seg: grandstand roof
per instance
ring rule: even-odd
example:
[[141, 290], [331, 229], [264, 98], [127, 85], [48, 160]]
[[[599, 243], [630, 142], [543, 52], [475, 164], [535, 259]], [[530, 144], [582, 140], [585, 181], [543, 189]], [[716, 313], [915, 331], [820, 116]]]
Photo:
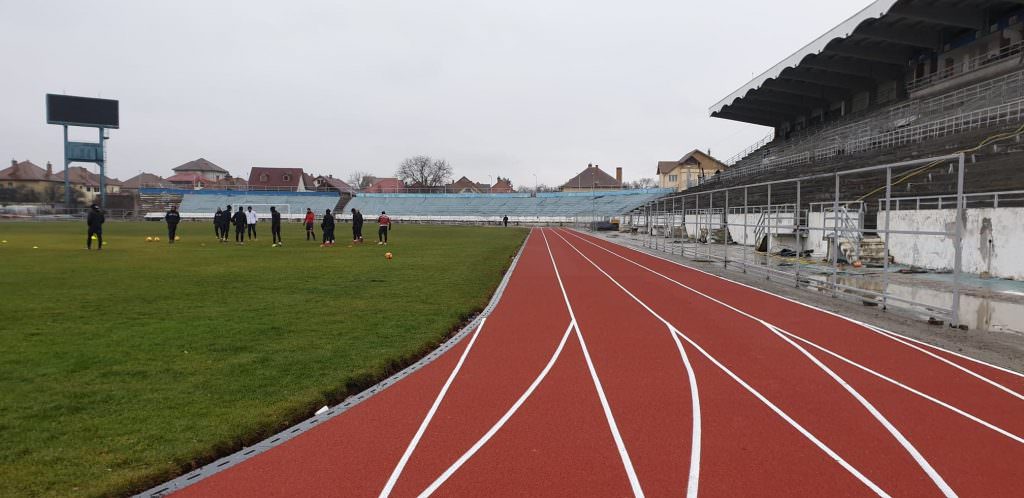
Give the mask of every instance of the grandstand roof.
[[13, 160], [11, 166], [0, 171], [0, 180], [23, 181], [58, 181], [57, 177], [52, 174], [52, 167], [48, 162], [46, 170], [27, 160], [20, 162]]
[[[69, 183], [79, 185], [93, 186], [98, 187], [99, 185], [100, 176], [83, 167], [68, 167], [69, 176]], [[121, 186], [123, 183], [115, 178], [106, 177], [106, 186]], [[64, 181], [64, 171], [53, 174], [54, 178], [60, 181]]]
[[730, 94], [709, 109], [711, 116], [773, 127], [796, 116], [809, 114], [812, 109], [827, 107], [830, 103], [848, 99], [854, 94], [873, 88], [886, 81], [902, 81], [910, 60], [924, 53], [941, 50], [952, 41], [988, 33], [988, 23], [1019, 9], [1020, 1], [998, 0], [952, 0], [941, 2], [933, 0], [877, 0]]
[[174, 168], [173, 171], [178, 172], [194, 172], [192, 171], [207, 172], [228, 173], [228, 171], [209, 161], [204, 158], [200, 158], [188, 162]]
[[600, 169], [598, 165], [588, 164], [588, 167], [562, 185], [563, 188], [591, 188], [596, 186], [596, 188], [616, 188], [620, 187], [619, 183], [616, 178]]
[[708, 170], [723, 170], [727, 169], [727, 165], [713, 157], [697, 149], [695, 149], [676, 161], [658, 161], [657, 174], [667, 174], [681, 165], [693, 165]]

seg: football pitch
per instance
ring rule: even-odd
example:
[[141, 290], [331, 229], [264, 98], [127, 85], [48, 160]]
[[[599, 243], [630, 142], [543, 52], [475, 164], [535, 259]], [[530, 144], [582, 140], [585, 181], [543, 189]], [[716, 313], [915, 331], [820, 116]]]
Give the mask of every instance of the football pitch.
[[[168, 245], [163, 222], [108, 222], [104, 227], [104, 251], [85, 251], [85, 222], [0, 223], [0, 321], [0, 496], [91, 496], [124, 494], [154, 485], [218, 456], [262, 439], [366, 387], [433, 347], [470, 315], [483, 308], [528, 231], [516, 228], [396, 225], [388, 248], [375, 245], [376, 225], [366, 226], [367, 245], [347, 248], [350, 225], [337, 225], [338, 246], [326, 249], [306, 240], [300, 223], [284, 225], [284, 247], [272, 248], [268, 223], [259, 224], [260, 240], [241, 246], [217, 243], [211, 223], [181, 223], [178, 244]], [[145, 242], [147, 236], [161, 236], [161, 242]], [[394, 260], [386, 261], [385, 250], [393, 252]]]

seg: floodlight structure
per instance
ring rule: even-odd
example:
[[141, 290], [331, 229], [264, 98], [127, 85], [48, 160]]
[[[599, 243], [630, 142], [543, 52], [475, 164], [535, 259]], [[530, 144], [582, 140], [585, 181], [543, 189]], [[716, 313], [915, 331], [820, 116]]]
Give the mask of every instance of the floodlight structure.
[[[119, 102], [114, 100], [51, 94], [46, 94], [46, 102], [47, 124], [63, 125], [64, 147], [64, 170], [65, 208], [70, 208], [71, 198], [69, 164], [73, 162], [83, 162], [99, 164], [100, 204], [106, 209], [106, 185], [104, 141], [108, 139], [106, 129], [119, 129]], [[68, 126], [89, 127], [98, 128], [98, 142], [76, 142], [68, 140]]]

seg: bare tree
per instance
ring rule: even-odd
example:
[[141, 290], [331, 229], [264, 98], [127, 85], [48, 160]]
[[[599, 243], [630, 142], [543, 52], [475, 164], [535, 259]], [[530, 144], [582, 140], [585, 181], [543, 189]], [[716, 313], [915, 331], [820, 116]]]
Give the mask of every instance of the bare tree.
[[374, 177], [373, 175], [367, 172], [358, 170], [349, 174], [347, 178], [347, 183], [355, 188], [363, 189], [369, 187]]
[[657, 181], [652, 178], [647, 177], [645, 178], [640, 178], [634, 181], [629, 184], [630, 188], [640, 189], [653, 188], [657, 186]]
[[451, 165], [445, 159], [433, 159], [423, 154], [404, 159], [396, 172], [396, 176], [408, 184], [413, 184], [418, 183], [426, 187], [432, 187], [441, 186], [451, 180], [453, 172]]

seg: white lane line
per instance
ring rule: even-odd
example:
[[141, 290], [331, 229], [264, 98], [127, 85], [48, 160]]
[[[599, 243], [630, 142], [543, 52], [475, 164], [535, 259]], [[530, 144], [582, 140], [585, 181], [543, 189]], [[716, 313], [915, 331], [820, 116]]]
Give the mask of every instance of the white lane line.
[[575, 328], [576, 334], [586, 361], [606, 418], [625, 470], [634, 494], [638, 498], [644, 495], [633, 465], [619, 431], [599, 378], [588, 351], [562, 280], [544, 229], [540, 231], [543, 237], [567, 308]]
[[382, 498], [389, 496], [408, 461], [445, 396], [473, 346], [486, 321], [484, 316], [454, 368], [441, 389], [406, 449], [379, 495]]
[[879, 329], [876, 330], [872, 325], [865, 324], [866, 327], [891, 339], [923, 353], [966, 373], [967, 374], [993, 386], [1021, 400], [1024, 400], [1024, 395], [1013, 390], [1001, 384], [950, 360], [909, 342], [905, 341], [901, 338], [889, 335], [883, 332]]
[[[701, 451], [702, 430], [701, 412], [698, 387], [695, 374], [687, 354], [674, 326], [650, 308], [644, 303], [636, 301], [653, 316], [666, 326], [667, 331], [675, 343], [685, 368], [688, 378], [691, 401], [692, 418], [690, 462], [687, 486], [687, 498], [693, 498], [698, 495]], [[555, 233], [572, 248], [577, 249], [556, 232]]]
[[[790, 302], [794, 304], [821, 312], [863, 327], [873, 332], [893, 340], [900, 338], [949, 354], [980, 365], [1001, 371], [1015, 376], [1024, 378], [1024, 373], [1018, 372], [996, 365], [910, 337], [866, 323], [862, 321], [831, 311], [756, 287], [720, 276], [695, 267], [654, 254], [637, 251], [621, 244], [609, 243], [619, 247], [670, 263], [679, 267], [707, 275], [717, 279], [737, 285]], [[608, 250], [571, 231], [569, 233], [603, 249]]]
[[[744, 381], [705, 350], [689, 337], [673, 326], [674, 333], [681, 337], [710, 361], [763, 403], [841, 466], [870, 489], [880, 496], [888, 497], [889, 495], [802, 426], [751, 386]], [[651, 314], [660, 318], [649, 306], [632, 293], [585, 255], [573, 246], [579, 254], [635, 301], [648, 310]]]
[[[862, 327], [869, 331], [917, 350], [956, 368], [1016, 397], [1024, 399], [1021, 394], [1003, 385], [980, 374], [907, 342], [910, 341], [991, 368], [1023, 378], [1024, 374], [991, 364], [912, 338], [827, 310], [739, 282], [735, 281], [653, 254], [644, 253], [616, 244], [623, 249], [652, 257], [675, 265], [685, 269], [698, 272], [732, 284], [737, 285], [824, 313]], [[570, 231], [566, 231], [575, 237], [616, 256], [642, 266], [634, 261], [591, 241], [587, 238]]]
[[1024, 444], [1024, 438], [1009, 432], [967, 412], [908, 386], [832, 351], [806, 339], [780, 329], [781, 332], [793, 338], [819, 350], [835, 358], [881, 379], [925, 399], [956, 413], [985, 427], [1005, 436], [1019, 443]]
[[505, 424], [531, 395], [546, 376], [558, 359], [570, 334], [575, 329], [575, 321], [570, 321], [557, 347], [548, 362], [531, 384], [517, 400], [495, 424], [447, 469], [417, 496], [424, 498], [431, 495], [486, 444]]
[[760, 324], [798, 351], [838, 384], [869, 412], [907, 452], [947, 498], [957, 495], [944, 479], [915, 447], [880, 411], [844, 379], [804, 348], [785, 335], [781, 333], [783, 329], [689, 286], [633, 260], [601, 248], [618, 257], [706, 299]]

